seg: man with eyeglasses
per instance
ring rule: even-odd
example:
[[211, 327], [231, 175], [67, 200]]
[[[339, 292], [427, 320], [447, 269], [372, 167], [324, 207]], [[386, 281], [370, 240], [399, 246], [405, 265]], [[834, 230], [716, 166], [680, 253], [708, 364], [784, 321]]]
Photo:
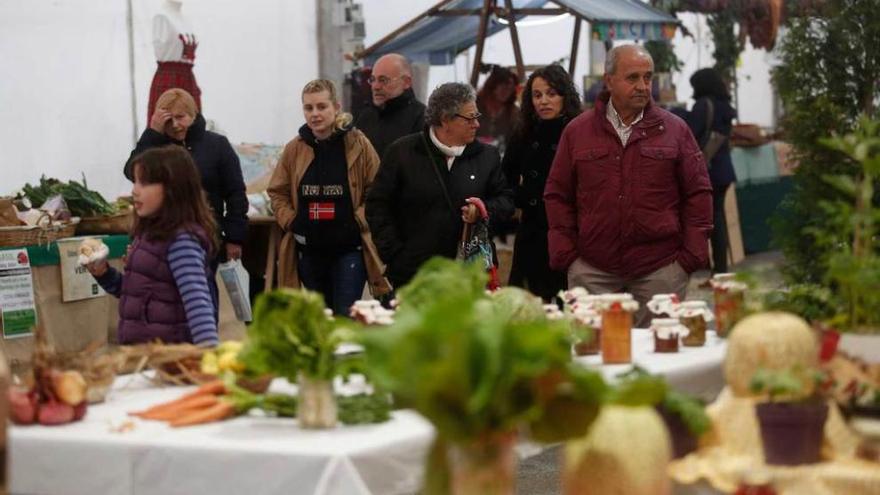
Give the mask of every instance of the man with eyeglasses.
[[372, 103], [362, 110], [355, 124], [368, 137], [380, 158], [384, 156], [385, 148], [400, 137], [420, 131], [424, 128], [425, 105], [417, 100], [412, 89], [412, 73], [410, 63], [401, 55], [392, 53], [380, 57], [373, 66], [370, 81], [372, 97]]

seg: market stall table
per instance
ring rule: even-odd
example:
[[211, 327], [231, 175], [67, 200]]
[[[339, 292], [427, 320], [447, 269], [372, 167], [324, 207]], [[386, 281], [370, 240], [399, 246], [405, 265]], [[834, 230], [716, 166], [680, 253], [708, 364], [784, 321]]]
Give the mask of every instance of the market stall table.
[[[107, 494], [166, 495], [204, 493], [215, 495], [246, 493], [250, 495], [289, 493], [325, 495], [352, 495], [414, 493], [420, 488], [423, 458], [433, 436], [433, 428], [422, 417], [411, 411], [396, 411], [390, 421], [376, 425], [353, 426], [324, 431], [301, 430], [292, 419], [247, 416], [217, 423], [174, 430], [162, 422], [143, 421], [128, 417], [127, 413], [175, 398], [184, 392], [180, 387], [157, 388], [142, 376], [127, 375], [118, 377], [105, 403], [90, 407], [84, 421], [59, 427], [11, 426], [9, 432], [11, 493], [16, 494], [100, 495]], [[136, 425], [130, 432], [113, 432], [130, 419]]]
[[707, 331], [705, 345], [700, 347], [688, 347], [681, 345], [679, 353], [654, 353], [653, 333], [646, 329], [632, 329], [632, 364], [603, 365], [601, 355], [575, 357], [576, 361], [590, 367], [598, 367], [607, 381], [614, 381], [617, 376], [630, 370], [637, 365], [652, 374], [664, 376], [671, 387], [681, 392], [690, 394], [708, 401], [714, 400], [725, 384], [722, 367], [726, 349], [726, 341], [716, 336], [715, 331]]
[[[401, 494], [418, 492], [422, 478], [424, 458], [434, 434], [432, 426], [414, 411], [395, 411], [392, 420], [384, 424], [339, 428], [327, 431], [307, 431], [299, 429], [293, 420], [247, 416], [220, 423], [173, 430], [163, 423], [135, 420], [125, 414], [171, 399], [183, 393], [181, 388], [157, 388], [140, 376], [119, 376], [105, 404], [91, 406], [84, 421], [60, 427], [10, 427], [10, 480], [13, 494], [75, 495], [80, 494], [176, 494], [209, 493], [213, 495], [297, 493], [323, 495]], [[665, 355], [653, 353], [653, 340], [649, 330], [633, 330], [633, 364], [665, 376], [674, 388], [708, 396], [722, 387], [721, 366], [726, 345], [709, 331], [706, 347], [682, 348], [681, 353]], [[599, 356], [576, 358], [582, 364], [598, 367], [610, 381], [633, 365], [602, 366]], [[135, 426], [131, 432], [117, 433], [111, 431], [131, 418]], [[517, 450], [522, 457], [537, 454], [541, 449], [525, 447]]]

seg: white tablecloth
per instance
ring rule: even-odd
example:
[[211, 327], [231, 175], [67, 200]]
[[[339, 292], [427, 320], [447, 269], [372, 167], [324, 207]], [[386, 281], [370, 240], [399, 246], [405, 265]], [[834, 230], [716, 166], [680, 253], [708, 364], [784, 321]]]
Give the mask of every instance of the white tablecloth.
[[395, 494], [415, 493], [421, 485], [423, 459], [434, 433], [430, 424], [413, 411], [396, 411], [390, 421], [383, 424], [345, 427], [324, 431], [307, 431], [298, 428], [294, 420], [282, 418], [241, 417], [217, 423], [174, 430], [161, 422], [135, 420], [135, 430], [125, 433], [112, 433], [111, 428], [129, 419], [126, 414], [176, 397], [184, 393], [182, 388], [155, 389], [142, 377], [124, 376], [118, 378], [106, 402], [90, 408], [84, 421], [59, 427], [11, 426], [9, 433], [11, 490], [13, 494], [101, 495], [286, 494], [343, 495]]
[[726, 340], [717, 337], [714, 331], [707, 331], [705, 345], [700, 347], [687, 347], [680, 345], [678, 353], [655, 353], [653, 335], [648, 329], [632, 329], [632, 352], [633, 364], [613, 365], [602, 365], [602, 359], [600, 355], [580, 357], [575, 358], [578, 362], [591, 367], [599, 367], [607, 381], [613, 381], [620, 374], [632, 369], [635, 364], [654, 374], [663, 375], [673, 389], [702, 398], [708, 402], [714, 400], [725, 384], [722, 365], [726, 351]]
[[[11, 489], [13, 494], [70, 495], [111, 495], [242, 494], [376, 495], [416, 493], [421, 485], [424, 457], [434, 433], [430, 424], [413, 411], [397, 411], [386, 424], [338, 428], [326, 431], [299, 430], [294, 420], [248, 416], [212, 424], [172, 430], [163, 423], [130, 418], [125, 414], [175, 398], [184, 392], [180, 387], [156, 389], [141, 376], [119, 376], [105, 403], [91, 407], [84, 421], [59, 427], [10, 426], [9, 442]], [[653, 373], [663, 374], [674, 388], [712, 398], [724, 386], [721, 368], [726, 344], [710, 332], [705, 347], [693, 348], [682, 347], [678, 354], [654, 354], [652, 334], [639, 329], [633, 331], [633, 362]], [[608, 380], [629, 369], [631, 365], [601, 366], [600, 356], [576, 358], [587, 366], [599, 366]], [[114, 434], [111, 429], [129, 419], [135, 422], [134, 431]], [[517, 450], [523, 458], [539, 452], [542, 447], [524, 444]]]

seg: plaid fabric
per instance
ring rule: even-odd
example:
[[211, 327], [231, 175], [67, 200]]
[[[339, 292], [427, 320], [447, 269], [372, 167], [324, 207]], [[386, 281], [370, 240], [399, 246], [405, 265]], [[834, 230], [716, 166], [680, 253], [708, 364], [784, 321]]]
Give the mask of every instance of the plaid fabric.
[[201, 111], [201, 104], [200, 99], [201, 91], [197, 84], [192, 70], [193, 66], [191, 63], [179, 62], [158, 62], [158, 66], [151, 85], [148, 107], [147, 126], [149, 126], [155, 107], [156, 102], [161, 94], [169, 89], [176, 88], [184, 89], [192, 95], [200, 113]]

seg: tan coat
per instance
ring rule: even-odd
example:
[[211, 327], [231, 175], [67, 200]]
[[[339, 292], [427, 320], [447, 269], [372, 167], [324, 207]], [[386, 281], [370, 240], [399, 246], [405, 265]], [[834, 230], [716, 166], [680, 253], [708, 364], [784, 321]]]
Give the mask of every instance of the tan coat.
[[[314, 156], [313, 148], [297, 136], [286, 145], [272, 176], [267, 190], [277, 222], [285, 232], [280, 245], [278, 266], [279, 286], [300, 288], [300, 282], [297, 272], [297, 262], [296, 243], [290, 228], [296, 216], [299, 184]], [[372, 239], [365, 215], [364, 203], [369, 189], [378, 170], [379, 158], [366, 136], [359, 130], [353, 129], [344, 136], [349, 185], [355, 218], [360, 228], [364, 259], [371, 293], [377, 297], [390, 291], [390, 285], [383, 275], [384, 268]]]

